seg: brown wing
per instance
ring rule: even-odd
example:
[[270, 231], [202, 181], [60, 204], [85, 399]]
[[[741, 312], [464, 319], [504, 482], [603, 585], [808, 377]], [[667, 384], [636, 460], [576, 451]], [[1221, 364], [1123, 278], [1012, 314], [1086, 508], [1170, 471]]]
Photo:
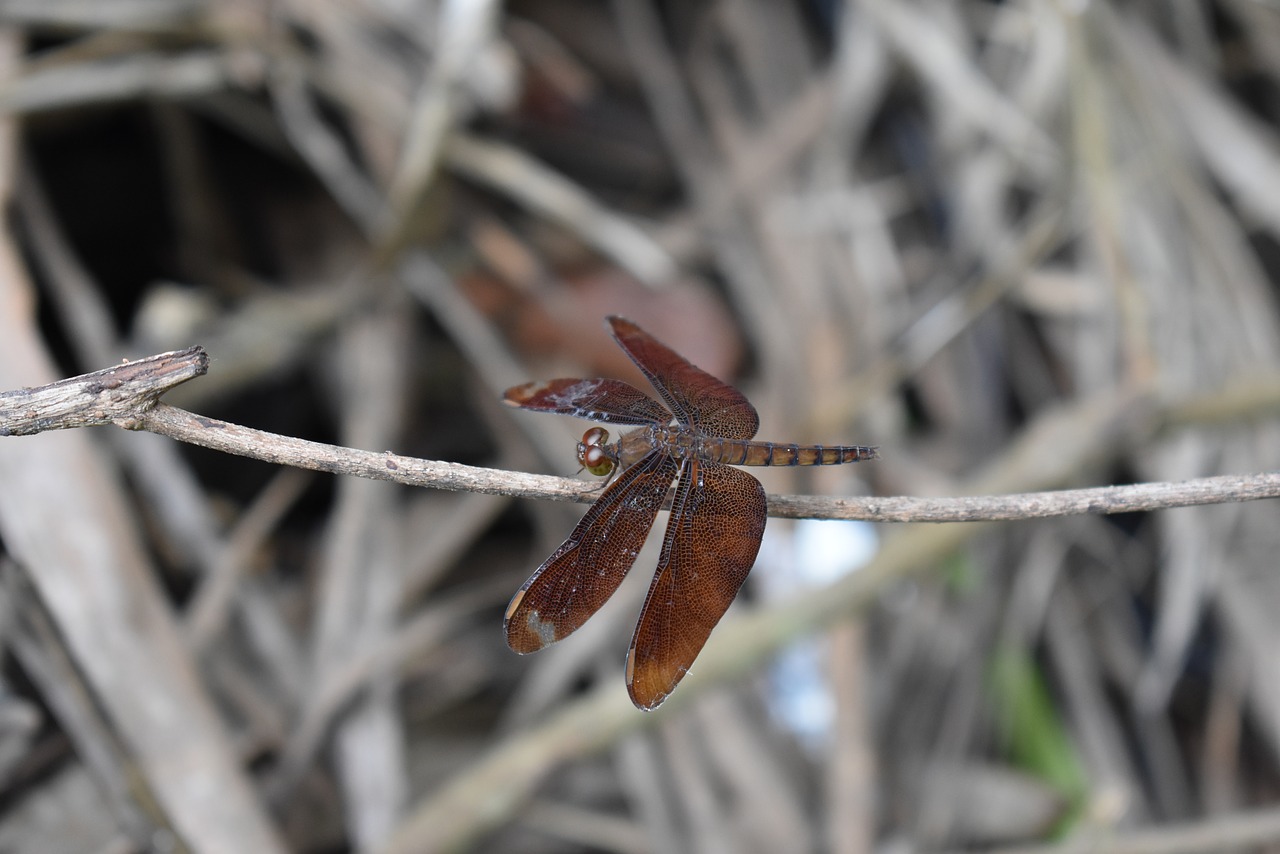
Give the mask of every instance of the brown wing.
[[530, 383], [508, 389], [504, 394], [504, 401], [508, 404], [531, 410], [564, 414], [600, 422], [629, 425], [642, 425], [652, 423], [669, 424], [673, 416], [663, 405], [629, 384], [617, 380], [600, 378], [596, 379], [559, 379]]
[[677, 464], [669, 455], [653, 452], [625, 470], [586, 513], [569, 537], [533, 574], [510, 601], [503, 624], [509, 647], [520, 655], [534, 652], [561, 639], [576, 630], [610, 598], [632, 566], [677, 471]]
[[650, 381], [681, 423], [692, 425], [708, 435], [737, 439], [751, 439], [757, 431], [759, 423], [758, 414], [750, 402], [737, 390], [696, 367], [633, 323], [621, 317], [610, 316], [607, 320], [614, 338]]
[[693, 459], [684, 463], [669, 519], [659, 563], [631, 643], [625, 672], [628, 690], [634, 703], [642, 709], [654, 709], [672, 692], [694, 660], [749, 573], [758, 552], [766, 520], [766, 492], [755, 478], [730, 466]]

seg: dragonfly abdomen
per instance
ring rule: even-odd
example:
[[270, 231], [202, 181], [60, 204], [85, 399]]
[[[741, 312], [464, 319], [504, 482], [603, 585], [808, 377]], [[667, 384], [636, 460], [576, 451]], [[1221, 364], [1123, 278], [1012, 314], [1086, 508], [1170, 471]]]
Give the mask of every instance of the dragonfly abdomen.
[[871, 446], [835, 446], [790, 444], [756, 441], [711, 438], [703, 437], [702, 442], [703, 457], [714, 461], [733, 465], [754, 466], [794, 466], [835, 465], [873, 459], [878, 456], [876, 448]]

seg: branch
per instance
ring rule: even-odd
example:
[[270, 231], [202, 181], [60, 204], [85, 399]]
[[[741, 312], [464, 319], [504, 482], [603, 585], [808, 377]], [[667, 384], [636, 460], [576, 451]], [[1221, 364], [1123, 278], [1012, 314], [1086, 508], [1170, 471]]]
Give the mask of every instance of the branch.
[[1177, 482], [1156, 482], [1127, 485], [987, 496], [928, 498], [905, 497], [865, 498], [784, 495], [769, 497], [770, 515], [785, 518], [852, 519], [885, 522], [957, 522], [1002, 521], [1072, 515], [1122, 513], [1280, 497], [1280, 471], [1254, 474], [1213, 476]]
[[[201, 416], [156, 402], [165, 390], [207, 372], [208, 358], [202, 348], [194, 347], [150, 357], [34, 389], [0, 393], [0, 436], [33, 434], [46, 430], [107, 424], [147, 431], [222, 452], [305, 469], [391, 481], [412, 486], [510, 496], [591, 503], [600, 495], [600, 484], [559, 477], [513, 472], [341, 447], [279, 435]], [[1280, 497], [1280, 472], [1241, 475], [1226, 475], [1189, 480], [1017, 494], [942, 498], [770, 495], [767, 512], [773, 517], [891, 522], [951, 522], [1004, 521], [1090, 513], [1109, 514]]]
[[[1005, 495], [937, 498], [771, 495], [768, 499], [768, 515], [779, 518], [877, 521], [882, 522], [949, 522], [1015, 520], [1090, 513], [1109, 514], [1280, 497], [1280, 472], [1245, 475], [1226, 475], [1189, 480]], [[600, 484], [559, 477], [522, 473], [350, 449], [281, 436], [199, 416], [161, 404], [135, 420], [139, 428], [212, 449], [271, 462], [334, 473], [394, 481], [405, 485], [511, 496], [591, 503], [600, 495]]]
[[132, 429], [138, 429], [137, 419], [154, 406], [161, 395], [171, 388], [207, 372], [209, 358], [202, 347], [193, 347], [183, 350], [159, 354], [35, 388], [26, 388], [0, 393], [0, 436], [32, 435], [49, 430], [115, 424]]

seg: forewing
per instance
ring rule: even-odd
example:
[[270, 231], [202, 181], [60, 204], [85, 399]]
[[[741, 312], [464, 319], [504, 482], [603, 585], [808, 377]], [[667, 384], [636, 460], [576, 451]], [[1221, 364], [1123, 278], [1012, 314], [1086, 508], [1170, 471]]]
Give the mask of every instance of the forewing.
[[669, 455], [652, 453], [623, 471], [586, 513], [567, 540], [531, 575], [509, 603], [503, 625], [509, 647], [520, 655], [534, 652], [559, 640], [576, 630], [610, 598], [630, 569], [663, 503], [678, 466]]
[[689, 460], [684, 464], [669, 519], [658, 566], [633, 637], [627, 660], [626, 681], [633, 703], [643, 709], [654, 709], [672, 692], [690, 666], [747, 577], [758, 553], [766, 519], [765, 491], [754, 477], [727, 465]]
[[504, 400], [507, 404], [531, 410], [563, 414], [601, 422], [627, 425], [668, 424], [673, 416], [663, 405], [630, 384], [613, 379], [598, 378], [594, 379], [559, 379], [530, 383], [510, 388], [504, 394]]
[[750, 402], [739, 391], [698, 368], [633, 323], [621, 317], [612, 316], [607, 319], [614, 338], [646, 376], [681, 422], [694, 425], [709, 435], [738, 439], [750, 439], [755, 435], [759, 423], [758, 414]]

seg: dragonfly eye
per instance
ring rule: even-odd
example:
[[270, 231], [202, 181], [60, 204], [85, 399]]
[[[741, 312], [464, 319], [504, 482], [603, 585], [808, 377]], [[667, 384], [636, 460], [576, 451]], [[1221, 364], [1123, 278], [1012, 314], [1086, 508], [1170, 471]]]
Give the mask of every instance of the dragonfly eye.
[[614, 468], [614, 461], [604, 449], [601, 444], [607, 439], [607, 431], [599, 428], [593, 428], [583, 435], [583, 439], [578, 446], [578, 458], [581, 465], [592, 474], [598, 476], [604, 476], [610, 474]]

